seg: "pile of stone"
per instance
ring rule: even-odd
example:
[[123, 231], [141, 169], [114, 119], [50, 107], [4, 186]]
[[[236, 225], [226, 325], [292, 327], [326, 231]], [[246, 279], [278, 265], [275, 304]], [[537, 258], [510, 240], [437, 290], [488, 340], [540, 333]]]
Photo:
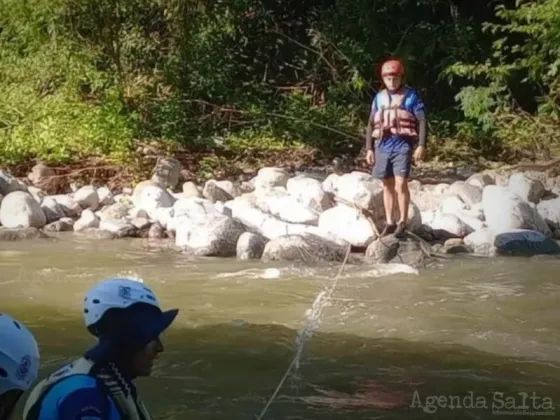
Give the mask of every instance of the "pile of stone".
[[547, 254], [559, 251], [556, 239], [560, 238], [560, 181], [540, 173], [522, 172], [505, 175], [490, 171], [474, 174], [467, 179], [450, 184], [424, 185], [415, 180], [410, 183], [412, 200], [409, 211], [409, 239], [403, 241], [390, 236], [380, 239], [376, 235], [385, 222], [382, 184], [366, 173], [354, 172], [323, 177], [308, 173], [291, 173], [282, 168], [264, 167], [249, 182], [234, 182], [226, 180], [210, 180], [200, 186], [185, 181], [179, 193], [181, 166], [175, 158], [160, 159], [151, 179], [117, 192], [104, 187], [82, 186], [62, 195], [45, 195], [40, 186], [49, 175], [45, 167], [36, 167], [26, 180], [17, 179], [0, 169], [0, 239], [20, 239], [66, 231], [97, 238], [139, 237], [156, 239], [171, 238], [177, 247], [191, 254], [202, 256], [236, 257], [242, 259], [323, 261], [343, 261], [349, 245], [374, 261], [415, 263], [424, 255], [436, 251], [440, 254], [470, 253], [487, 256], [498, 254]]

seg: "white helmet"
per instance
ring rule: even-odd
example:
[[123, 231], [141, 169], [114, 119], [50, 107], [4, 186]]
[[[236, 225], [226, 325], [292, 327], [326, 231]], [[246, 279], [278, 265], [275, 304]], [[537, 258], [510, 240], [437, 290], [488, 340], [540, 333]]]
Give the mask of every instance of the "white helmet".
[[39, 352], [37, 342], [32, 334], [25, 325], [6, 314], [0, 313], [0, 396], [11, 390], [17, 390], [26, 391], [36, 379], [38, 375], [39, 361]]
[[139, 281], [125, 278], [111, 278], [97, 284], [87, 292], [84, 302], [84, 315], [86, 327], [95, 335], [98, 336], [98, 332], [92, 327], [98, 322], [108, 310], [118, 308], [123, 309], [137, 303], [145, 303], [159, 308], [158, 300], [152, 290]]

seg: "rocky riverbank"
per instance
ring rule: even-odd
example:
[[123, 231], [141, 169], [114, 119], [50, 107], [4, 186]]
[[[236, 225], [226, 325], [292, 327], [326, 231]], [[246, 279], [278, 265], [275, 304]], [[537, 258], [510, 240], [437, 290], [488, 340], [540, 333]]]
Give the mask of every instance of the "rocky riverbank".
[[415, 180], [410, 183], [412, 197], [407, 238], [399, 241], [392, 236], [379, 239], [377, 234], [383, 227], [385, 218], [381, 183], [365, 173], [356, 171], [343, 174], [295, 173], [283, 168], [264, 167], [249, 181], [208, 180], [203, 186], [186, 181], [181, 185], [181, 164], [171, 157], [159, 160], [151, 179], [115, 192], [104, 186], [76, 186], [66, 194], [46, 195], [40, 186], [49, 182], [49, 169], [41, 165], [36, 166], [26, 179], [17, 179], [5, 170], [0, 170], [0, 240], [15, 240], [36, 237], [46, 237], [55, 232], [68, 231], [98, 239], [137, 237], [157, 239], [171, 238], [178, 249], [199, 256], [235, 257], [242, 259], [323, 261], [343, 261], [350, 244], [354, 255], [373, 262], [401, 262], [417, 266], [430, 257], [464, 253], [485, 256], [500, 254], [534, 255], [559, 253], [560, 248], [554, 239], [560, 239], [560, 178], [545, 172], [527, 172], [503, 173], [488, 171], [473, 174], [453, 183], [423, 184]]

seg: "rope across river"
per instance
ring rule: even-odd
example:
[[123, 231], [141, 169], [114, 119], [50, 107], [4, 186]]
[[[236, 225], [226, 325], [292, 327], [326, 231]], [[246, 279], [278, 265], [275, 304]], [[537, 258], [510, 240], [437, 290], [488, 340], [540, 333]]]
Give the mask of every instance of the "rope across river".
[[[336, 275], [332, 280], [330, 287], [324, 292], [318, 294], [313, 303], [312, 308], [317, 307], [316, 319], [321, 319], [322, 311], [333, 295], [343, 271], [347, 263], [351, 253], [352, 245], [348, 244], [346, 252], [342, 262]], [[302, 343], [298, 348], [288, 367], [271, 396], [267, 401], [264, 407], [258, 416], [255, 416], [255, 420], [262, 420], [273, 402], [298, 361], [305, 346]], [[383, 239], [374, 221], [374, 216], [373, 212], [358, 207], [352, 203], [337, 197], [335, 201], [353, 208], [360, 212], [370, 223], [376, 237], [384, 245]], [[449, 256], [431, 251], [428, 243], [418, 236], [407, 230], [406, 234], [416, 239], [420, 243], [420, 247], [423, 253], [428, 257], [434, 257], [449, 258]], [[303, 337], [309, 331], [311, 323], [308, 323], [302, 331]]]
[[[337, 274], [333, 279], [331, 285], [325, 294], [319, 293], [314, 302], [313, 305], [319, 304], [317, 310], [318, 319], [320, 318], [323, 309], [332, 296], [337, 286], [339, 280], [346, 265], [351, 252], [351, 245], [349, 244], [344, 258], [340, 266]], [[276, 388], [259, 415], [255, 417], [256, 420], [260, 420], [264, 417], [273, 401], [274, 401], [289, 375], [299, 359], [303, 350], [304, 346], [303, 344], [298, 347], [297, 351], [292, 360], [285, 373], [278, 384]], [[308, 323], [302, 332], [303, 337], [309, 329], [310, 323]]]

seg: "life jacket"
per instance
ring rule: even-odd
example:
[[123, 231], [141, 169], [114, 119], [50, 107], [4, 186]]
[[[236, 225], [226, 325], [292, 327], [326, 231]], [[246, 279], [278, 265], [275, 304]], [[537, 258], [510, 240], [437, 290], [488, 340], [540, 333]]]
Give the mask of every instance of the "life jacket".
[[373, 126], [372, 137], [380, 140], [386, 135], [390, 134], [407, 137], [414, 139], [418, 138], [417, 124], [417, 120], [414, 114], [404, 109], [402, 106], [406, 98], [406, 92], [400, 91], [393, 95], [390, 94], [386, 88], [378, 94], [376, 111], [372, 123]]
[[108, 397], [112, 400], [120, 414], [122, 419], [131, 420], [151, 420], [151, 416], [138, 396], [134, 397], [129, 386], [117, 367], [111, 363], [101, 369], [92, 361], [82, 357], [55, 372], [45, 379], [39, 382], [30, 394], [25, 405], [23, 415], [23, 420], [36, 420], [39, 418], [41, 406], [44, 399], [48, 393], [56, 384], [72, 375], [89, 375], [95, 378], [98, 382], [99, 386], [107, 392]]

